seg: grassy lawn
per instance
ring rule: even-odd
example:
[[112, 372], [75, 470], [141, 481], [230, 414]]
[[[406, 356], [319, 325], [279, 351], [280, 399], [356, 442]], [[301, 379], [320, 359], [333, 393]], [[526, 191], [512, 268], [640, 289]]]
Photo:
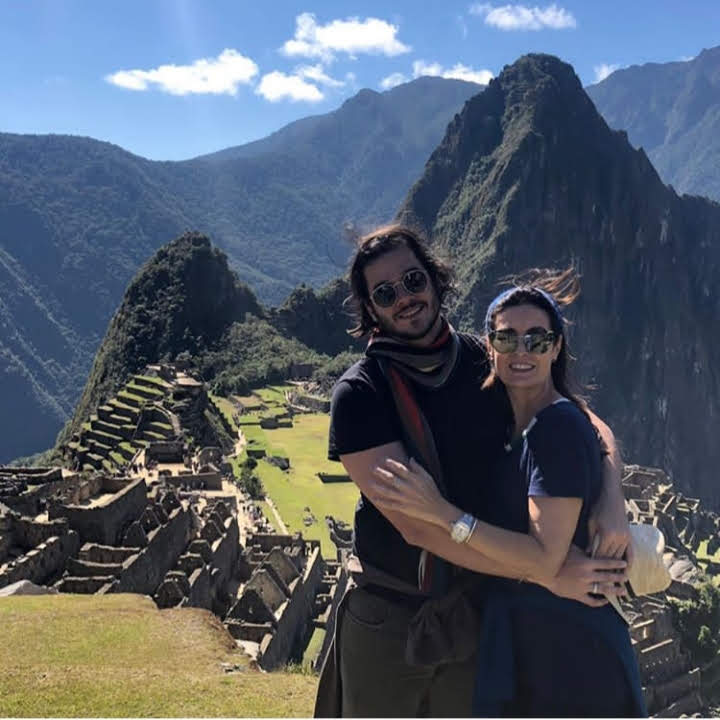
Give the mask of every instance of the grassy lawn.
[[[3, 629], [3, 641], [0, 645], [0, 715], [22, 717], [130, 717], [310, 716], [312, 711], [317, 678], [297, 673], [261, 673], [251, 668], [217, 618], [206, 611], [194, 609], [158, 610], [150, 599], [137, 595], [112, 595], [106, 596], [58, 595], [54, 596], [0, 598], [0, 625]], [[221, 667], [223, 662], [241, 666], [239, 672], [226, 675]]]
[[294, 386], [288, 385], [278, 385], [276, 386], [270, 385], [254, 391], [254, 394], [261, 398], [267, 405], [278, 404], [284, 404], [285, 400], [285, 392], [294, 389]]
[[717, 562], [720, 562], [720, 549], [717, 550], [714, 555], [708, 555], [707, 549], [708, 545], [708, 540], [702, 540], [699, 545], [696, 554], [697, 560], [709, 560]]
[[233, 416], [237, 411], [235, 404], [230, 400], [226, 398], [210, 394], [209, 396], [225, 418], [231, 428], [237, 429], [237, 423], [234, 421]]
[[275, 530], [276, 533], [280, 533], [281, 531], [276, 520], [275, 515], [266, 501], [258, 501], [259, 506], [262, 512], [265, 517], [270, 523]]
[[246, 412], [254, 410], [259, 409], [262, 404], [262, 400], [256, 395], [252, 394], [247, 396], [242, 396], [236, 395], [232, 397], [243, 407]]
[[[295, 415], [293, 428], [282, 428], [271, 430], [256, 429], [264, 435], [268, 454], [279, 454], [289, 457], [291, 469], [286, 473], [262, 460], [258, 461], [258, 470], [265, 489], [275, 503], [281, 516], [291, 531], [301, 531], [306, 538], [315, 538], [321, 541], [323, 555], [327, 558], [335, 558], [335, 546], [330, 540], [324, 518], [328, 513], [351, 524], [358, 495], [357, 487], [351, 483], [323, 484], [315, 474], [319, 471], [336, 473], [342, 471], [342, 466], [327, 459], [327, 440], [330, 416], [324, 414]], [[318, 521], [307, 527], [303, 524], [304, 506], [309, 508]]]
[[303, 665], [310, 666], [315, 659], [324, 641], [326, 634], [326, 630], [316, 627], [306, 649], [303, 659]]

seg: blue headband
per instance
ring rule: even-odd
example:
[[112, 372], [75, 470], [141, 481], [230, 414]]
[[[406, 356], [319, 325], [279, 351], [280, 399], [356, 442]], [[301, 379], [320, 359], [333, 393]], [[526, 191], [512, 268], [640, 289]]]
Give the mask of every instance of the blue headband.
[[527, 287], [512, 287], [500, 293], [490, 304], [487, 310], [485, 318], [485, 331], [488, 335], [491, 331], [491, 324], [492, 316], [499, 304], [517, 292], [524, 290], [530, 290], [538, 293], [546, 299], [551, 307], [560, 327], [563, 327], [564, 319], [561, 309], [554, 297], [543, 289], [532, 286]]

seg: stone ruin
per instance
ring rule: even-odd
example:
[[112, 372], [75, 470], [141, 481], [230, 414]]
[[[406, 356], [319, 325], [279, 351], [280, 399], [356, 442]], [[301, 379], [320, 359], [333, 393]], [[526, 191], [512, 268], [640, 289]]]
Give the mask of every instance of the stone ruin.
[[708, 551], [720, 544], [720, 519], [715, 513], [704, 510], [699, 500], [688, 498], [674, 491], [672, 482], [662, 470], [633, 465], [625, 467], [623, 480], [628, 518], [631, 522], [651, 524], [662, 530], [666, 540], [665, 562], [673, 581], [665, 593], [620, 602], [632, 621], [630, 630], [634, 648], [638, 659], [644, 691], [651, 716], [672, 717], [704, 711], [705, 705], [702, 694], [704, 675], [711, 679], [720, 667], [709, 669], [695, 666], [678, 633], [672, 625], [672, 611], [665, 598], [669, 596], [681, 599], [697, 598], [698, 593], [695, 586], [704, 571], [714, 575], [713, 563], [698, 561], [695, 554], [702, 541], [708, 541]]
[[287, 401], [290, 408], [297, 413], [330, 413], [330, 400], [326, 397], [305, 392], [302, 388], [297, 388], [299, 389], [288, 392]]
[[[160, 473], [156, 478], [69, 474], [54, 470], [28, 472], [4, 471], [0, 476], [14, 478], [5, 487], [6, 499], [16, 507], [0, 504], [0, 588], [25, 580], [64, 592], [90, 594], [129, 592], [150, 595], [160, 608], [197, 607], [208, 609], [222, 619], [237, 642], [265, 669], [278, 668], [293, 659], [300, 660], [314, 625], [314, 618], [327, 610], [331, 575], [337, 571], [334, 563], [328, 572], [317, 541], [304, 541], [301, 535], [284, 536], [270, 533], [264, 516], [236, 487], [231, 494], [218, 489], [180, 487]], [[221, 460], [216, 448], [196, 453], [195, 462], [209, 464]], [[155, 459], [178, 460], [171, 446], [163, 446]], [[42, 477], [46, 482], [29, 485], [27, 481]], [[248, 532], [243, 546], [242, 534]]]
[[325, 576], [325, 566], [318, 541], [303, 541], [301, 535], [254, 534], [250, 536], [239, 562], [244, 583], [236, 603], [230, 608], [224, 624], [250, 655], [255, 656], [263, 669], [272, 669], [287, 663], [289, 659], [300, 658], [309, 638], [308, 633], [315, 610], [316, 600]]
[[[138, 454], [152, 444], [183, 442], [185, 436], [193, 437], [199, 446], [217, 445], [218, 438], [205, 416], [206, 409], [211, 408], [223, 423], [223, 416], [213, 404], [207, 393], [203, 381], [173, 364], [147, 365], [142, 374], [136, 374], [110, 399], [99, 407], [63, 447], [66, 464], [78, 470], [97, 471], [110, 474], [127, 472], [128, 465], [137, 462]], [[230, 453], [231, 447], [222, 449]]]

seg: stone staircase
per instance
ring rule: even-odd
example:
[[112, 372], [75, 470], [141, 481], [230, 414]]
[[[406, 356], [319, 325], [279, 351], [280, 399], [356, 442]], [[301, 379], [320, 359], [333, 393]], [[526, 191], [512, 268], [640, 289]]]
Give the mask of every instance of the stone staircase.
[[66, 451], [81, 470], [98, 471], [113, 473], [124, 468], [140, 450], [148, 446], [150, 442], [175, 438], [176, 432], [171, 413], [160, 404], [172, 394], [173, 385], [165, 380], [138, 374], [134, 376], [115, 396], [102, 405], [98, 409], [66, 445]]

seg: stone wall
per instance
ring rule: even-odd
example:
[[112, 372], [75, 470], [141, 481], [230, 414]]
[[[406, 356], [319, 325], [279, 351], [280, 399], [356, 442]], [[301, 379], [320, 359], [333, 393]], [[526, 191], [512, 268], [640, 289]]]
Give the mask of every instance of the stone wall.
[[37, 485], [23, 482], [24, 486], [20, 492], [3, 495], [0, 491], [0, 500], [10, 507], [23, 515], [34, 517], [41, 513], [50, 497], [56, 494], [68, 491], [78, 483], [77, 475], [70, 475], [64, 478], [53, 471], [51, 475], [52, 479]]
[[31, 518], [22, 516], [15, 516], [13, 519], [13, 535], [15, 544], [25, 549], [32, 549], [54, 536], [61, 536], [67, 534], [69, 527], [67, 519], [61, 519], [44, 522], [36, 521]]
[[331, 645], [334, 634], [338, 607], [348, 588], [349, 574], [346, 568], [340, 563], [327, 563], [327, 570], [316, 605], [316, 610], [319, 614], [314, 621], [314, 626], [325, 630], [325, 637], [316, 657], [312, 659], [312, 666], [317, 672], [321, 669]]
[[168, 571], [174, 566], [193, 535], [191, 512], [183, 507], [177, 507], [170, 512], [167, 523], [151, 531], [148, 535], [148, 544], [135, 555], [127, 559], [123, 564], [123, 569], [117, 584], [113, 589], [114, 592], [131, 592], [152, 595]]
[[326, 483], [343, 483], [350, 482], [350, 477], [345, 473], [335, 473], [318, 472], [317, 475], [321, 482]]
[[182, 441], [159, 441], [155, 442], [151, 442], [145, 451], [146, 464], [151, 462], [164, 463], [182, 463], [184, 460], [184, 446]]
[[[147, 489], [144, 479], [140, 478], [135, 480], [125, 481], [124, 485], [113, 497], [103, 504], [86, 506], [70, 504], [66, 505], [55, 505], [48, 510], [50, 518], [66, 517], [72, 529], [78, 532], [83, 542], [95, 542], [107, 545], [116, 545], [121, 538], [121, 534], [131, 522], [141, 516], [147, 501]], [[112, 481], [112, 488], [118, 487], [117, 481]], [[109, 486], [108, 492], [114, 492]], [[103, 481], [109, 483], [109, 478]]]
[[219, 615], [225, 615], [231, 602], [226, 596], [226, 587], [236, 573], [239, 550], [239, 527], [235, 516], [224, 502], [216, 502], [211, 506], [200, 534], [180, 557], [172, 570], [168, 572], [155, 593], [155, 600], [159, 607], [191, 606], [207, 608]]
[[0, 466], [0, 478], [17, 478], [22, 479], [28, 484], [39, 484], [57, 481], [62, 479], [62, 469], [59, 467], [16, 467]]
[[303, 576], [297, 579], [287, 603], [278, 614], [276, 611], [277, 627], [270, 637], [266, 635], [261, 643], [258, 660], [263, 669], [270, 670], [287, 663], [292, 655], [300, 650], [299, 645], [305, 635], [307, 626], [312, 622], [315, 597], [324, 575], [324, 562], [318, 545], [311, 549]]
[[193, 489], [216, 490], [222, 490], [222, 478], [219, 472], [194, 473], [190, 472], [184, 472], [177, 475], [162, 475], [162, 480], [167, 484], [178, 488]]
[[42, 584], [51, 579], [62, 571], [68, 559], [77, 553], [79, 545], [79, 538], [76, 532], [70, 530], [59, 536], [51, 536], [23, 555], [18, 558], [12, 563], [8, 563], [0, 573], [0, 588], [21, 580], [28, 580], [36, 584]]

